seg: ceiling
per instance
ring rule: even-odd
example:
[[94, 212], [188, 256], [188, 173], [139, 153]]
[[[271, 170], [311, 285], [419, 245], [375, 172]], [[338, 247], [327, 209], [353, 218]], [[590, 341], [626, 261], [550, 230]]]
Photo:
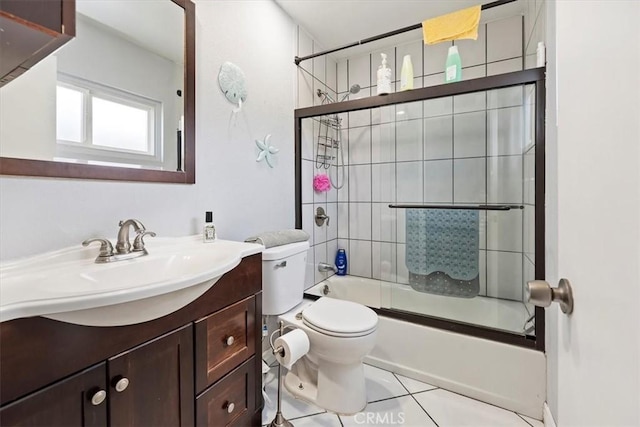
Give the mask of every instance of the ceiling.
[[[275, 0], [281, 7], [317, 41], [321, 44], [324, 50], [349, 44], [373, 36], [420, 23], [424, 20], [479, 4], [490, 3], [494, 0]], [[520, 0], [483, 11], [482, 16], [483, 22], [523, 13], [527, 0]], [[385, 44], [397, 43], [403, 39], [409, 40], [421, 37], [418, 30], [402, 36], [395, 36], [394, 41], [389, 41]], [[356, 53], [358, 49], [349, 49], [338, 53], [334, 56], [342, 57]], [[379, 42], [375, 45], [368, 45], [367, 49], [371, 50], [384, 45], [384, 42]]]

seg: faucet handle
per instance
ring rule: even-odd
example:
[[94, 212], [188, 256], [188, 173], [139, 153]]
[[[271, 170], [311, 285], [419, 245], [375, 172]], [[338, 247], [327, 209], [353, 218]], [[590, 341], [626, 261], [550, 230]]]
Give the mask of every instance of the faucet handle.
[[91, 238], [82, 242], [82, 245], [85, 247], [94, 242], [101, 242], [100, 251], [98, 257], [111, 257], [114, 253], [114, 249], [112, 243], [108, 239], [100, 238]]
[[156, 233], [152, 231], [141, 231], [137, 233], [137, 235], [134, 240], [133, 247], [132, 251], [144, 251], [145, 249], [144, 244], [144, 240], [143, 240], [146, 235], [150, 235], [152, 237], [156, 237]]

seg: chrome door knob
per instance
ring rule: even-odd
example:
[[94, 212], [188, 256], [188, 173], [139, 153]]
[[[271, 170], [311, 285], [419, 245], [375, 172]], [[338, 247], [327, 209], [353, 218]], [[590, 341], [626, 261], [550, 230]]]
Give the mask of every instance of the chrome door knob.
[[567, 279], [561, 279], [557, 288], [552, 288], [545, 280], [536, 280], [527, 282], [525, 289], [527, 301], [539, 307], [549, 307], [552, 302], [558, 302], [563, 313], [568, 314], [572, 313], [574, 304], [571, 285]]
[[105, 390], [99, 390], [93, 394], [90, 400], [92, 405], [97, 406], [101, 404], [106, 398], [107, 394]]
[[230, 414], [234, 411], [235, 407], [234, 403], [230, 402], [228, 402], [226, 406], [227, 412]]
[[117, 392], [122, 392], [127, 389], [127, 388], [129, 384], [129, 380], [125, 377], [121, 377], [116, 383], [114, 387]]
[[226, 338], [226, 342], [225, 340], [227, 346], [231, 346], [235, 341], [234, 337], [232, 336], [230, 336]]

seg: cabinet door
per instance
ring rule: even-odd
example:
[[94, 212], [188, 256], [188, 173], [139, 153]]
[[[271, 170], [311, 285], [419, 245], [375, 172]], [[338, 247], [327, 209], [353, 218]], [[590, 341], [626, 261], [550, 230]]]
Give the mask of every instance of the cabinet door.
[[155, 339], [112, 358], [108, 360], [110, 424], [113, 427], [125, 426], [130, 427], [191, 426], [194, 422], [193, 342], [193, 329], [190, 324], [184, 327]]
[[78, 426], [95, 427], [107, 425], [107, 412], [106, 389], [105, 362], [95, 366], [54, 384], [6, 406], [0, 410], [0, 424], [4, 427], [16, 426], [33, 427], [55, 426], [74, 427]]

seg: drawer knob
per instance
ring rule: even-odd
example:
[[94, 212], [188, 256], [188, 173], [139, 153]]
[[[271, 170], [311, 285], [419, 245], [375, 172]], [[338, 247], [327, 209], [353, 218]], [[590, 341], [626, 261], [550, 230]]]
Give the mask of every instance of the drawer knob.
[[107, 394], [105, 390], [100, 390], [96, 392], [95, 392], [91, 398], [91, 404], [95, 406], [97, 406], [101, 404], [106, 398]]
[[234, 403], [230, 402], [228, 402], [226, 406], [226, 409], [229, 414], [230, 414], [234, 411], [235, 407]]
[[232, 336], [230, 336], [226, 338], [226, 342], [225, 340], [227, 346], [231, 346], [235, 341], [234, 337]]
[[129, 380], [125, 377], [122, 377], [116, 382], [114, 387], [117, 392], [122, 392], [127, 389], [127, 388], [129, 384]]

